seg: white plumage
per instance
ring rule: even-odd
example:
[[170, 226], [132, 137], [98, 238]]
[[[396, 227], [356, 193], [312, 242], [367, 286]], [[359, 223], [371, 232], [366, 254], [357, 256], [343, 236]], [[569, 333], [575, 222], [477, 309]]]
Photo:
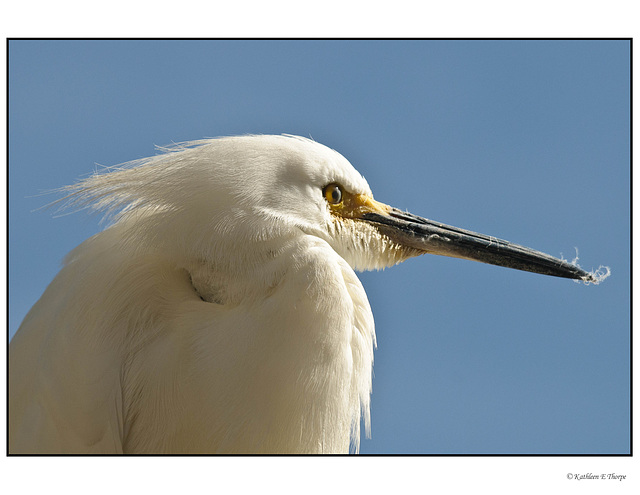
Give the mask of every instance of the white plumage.
[[374, 322], [366, 295], [351, 266], [376, 269], [401, 260], [373, 227], [365, 226], [358, 236], [344, 235], [353, 220], [337, 220], [331, 215], [322, 192], [327, 183], [338, 182], [353, 193], [371, 194], [366, 182], [340, 154], [307, 139], [282, 136], [248, 136], [192, 142], [110, 174], [96, 175], [70, 188], [73, 206], [93, 205], [103, 210], [121, 210], [112, 226], [83, 243], [68, 255], [63, 269], [29, 313], [10, 345], [10, 445], [12, 452], [347, 452], [351, 441], [357, 451], [361, 410], [368, 428], [374, 339]]

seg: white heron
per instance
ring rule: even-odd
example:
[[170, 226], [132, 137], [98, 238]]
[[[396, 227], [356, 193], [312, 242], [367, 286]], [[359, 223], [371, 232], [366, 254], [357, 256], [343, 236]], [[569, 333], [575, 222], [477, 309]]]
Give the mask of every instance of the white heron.
[[67, 188], [67, 199], [75, 207], [93, 207], [116, 215], [111, 226], [81, 244], [66, 257], [65, 265], [28, 314], [9, 346], [9, 448], [12, 453], [339, 453], [358, 450], [361, 417], [368, 431], [373, 353], [375, 342], [374, 322], [366, 294], [354, 271], [384, 268], [423, 253], [440, 254], [595, 283], [603, 277], [547, 255], [508, 242], [417, 217], [375, 201], [366, 181], [341, 154], [308, 139], [291, 136], [242, 136], [190, 142], [109, 173], [96, 175]]

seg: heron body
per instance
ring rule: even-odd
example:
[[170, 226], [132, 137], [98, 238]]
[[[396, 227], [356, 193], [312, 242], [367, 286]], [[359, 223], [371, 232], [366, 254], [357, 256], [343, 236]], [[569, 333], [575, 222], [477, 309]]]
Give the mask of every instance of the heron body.
[[341, 154], [310, 140], [291, 136], [244, 136], [192, 142], [109, 173], [94, 176], [68, 188], [67, 200], [75, 207], [90, 206], [116, 214], [111, 226], [81, 244], [67, 256], [64, 267], [32, 308], [9, 346], [9, 448], [12, 453], [336, 453], [358, 451], [361, 417], [368, 431], [375, 328], [366, 293], [354, 271], [384, 268], [426, 251], [593, 282], [594, 276], [551, 257], [491, 238], [487, 248], [484, 236], [405, 214], [374, 200], [366, 181]]

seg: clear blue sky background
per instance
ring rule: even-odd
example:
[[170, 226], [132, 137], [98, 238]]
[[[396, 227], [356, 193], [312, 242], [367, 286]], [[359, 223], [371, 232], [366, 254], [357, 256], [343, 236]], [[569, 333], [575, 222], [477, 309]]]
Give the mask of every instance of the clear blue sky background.
[[293, 41], [183, 41], [11, 41], [9, 48], [9, 329], [11, 336], [59, 269], [64, 254], [101, 228], [98, 217], [80, 213], [54, 218], [51, 211], [34, 211], [57, 197], [37, 195], [90, 174], [97, 164], [110, 165], [155, 154], [154, 145], [224, 135], [251, 133], [288, 133], [308, 136], [343, 153], [368, 180], [377, 199], [425, 217], [499, 237], [572, 260], [578, 247], [583, 269], [609, 265], [613, 274], [600, 287], [448, 258], [424, 256], [385, 271], [361, 274], [376, 320], [378, 342], [372, 400], [372, 439], [362, 439], [362, 453], [629, 453], [630, 445], [630, 46], [626, 41]]

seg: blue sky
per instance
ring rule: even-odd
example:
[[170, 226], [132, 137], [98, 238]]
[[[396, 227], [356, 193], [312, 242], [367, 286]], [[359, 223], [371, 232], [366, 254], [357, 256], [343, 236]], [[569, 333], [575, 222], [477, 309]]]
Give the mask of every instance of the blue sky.
[[308, 136], [343, 153], [367, 179], [377, 199], [422, 216], [512, 241], [573, 260], [577, 246], [582, 268], [611, 267], [612, 275], [601, 285], [593, 286], [444, 257], [424, 256], [384, 271], [360, 274], [376, 318], [378, 345], [374, 366], [371, 439], [362, 438], [361, 453], [515, 453], [604, 454], [629, 452], [630, 292], [630, 82], [629, 41], [11, 41], [9, 49], [9, 331], [11, 336], [59, 269], [64, 254], [101, 228], [98, 217], [82, 212], [55, 218], [52, 211], [36, 210], [58, 197], [40, 194], [91, 174], [97, 165], [112, 165], [155, 154], [154, 145], [224, 135], [252, 133], [287, 133]]

